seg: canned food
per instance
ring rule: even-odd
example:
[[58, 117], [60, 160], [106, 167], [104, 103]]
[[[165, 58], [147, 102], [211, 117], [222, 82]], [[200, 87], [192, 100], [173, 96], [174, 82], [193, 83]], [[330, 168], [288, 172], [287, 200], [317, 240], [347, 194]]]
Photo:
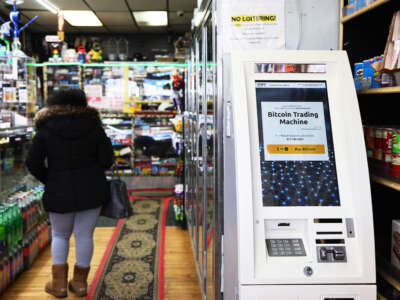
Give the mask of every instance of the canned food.
[[371, 127], [367, 127], [365, 128], [365, 132], [366, 142], [367, 148], [375, 148], [375, 128]]
[[372, 149], [367, 149], [367, 157], [369, 158], [373, 158], [374, 156], [374, 150]]
[[392, 165], [391, 172], [392, 176], [399, 177], [400, 177], [400, 154], [392, 154]]
[[390, 151], [384, 151], [383, 154], [383, 161], [386, 163], [390, 164], [392, 161], [392, 152]]
[[392, 150], [392, 139], [393, 141], [392, 129], [390, 128], [386, 128], [382, 129], [382, 134], [383, 146], [383, 150], [387, 152], [391, 152]]
[[374, 151], [373, 158], [377, 160], [383, 160], [383, 153], [382, 149], [375, 149]]
[[383, 129], [381, 128], [377, 128], [375, 132], [375, 148], [378, 149], [383, 149]]
[[400, 129], [393, 129], [392, 132], [392, 152], [395, 154], [400, 154]]

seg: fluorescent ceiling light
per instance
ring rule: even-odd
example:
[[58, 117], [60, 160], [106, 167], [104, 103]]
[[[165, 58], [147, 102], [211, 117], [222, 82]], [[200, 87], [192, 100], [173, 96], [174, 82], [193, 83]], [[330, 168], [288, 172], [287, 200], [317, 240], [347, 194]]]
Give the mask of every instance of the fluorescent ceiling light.
[[165, 11], [143, 11], [139, 12], [133, 12], [134, 17], [136, 21], [139, 26], [167, 26], [168, 24], [168, 19], [167, 12]]
[[103, 26], [103, 25], [96, 15], [92, 11], [86, 10], [64, 10], [60, 12], [64, 15], [65, 20], [72, 26], [93, 27], [99, 27]]
[[59, 8], [49, 1], [47, 0], [36, 0], [36, 2], [37, 2], [44, 7], [50, 11], [55, 14], [58, 14], [59, 10]]

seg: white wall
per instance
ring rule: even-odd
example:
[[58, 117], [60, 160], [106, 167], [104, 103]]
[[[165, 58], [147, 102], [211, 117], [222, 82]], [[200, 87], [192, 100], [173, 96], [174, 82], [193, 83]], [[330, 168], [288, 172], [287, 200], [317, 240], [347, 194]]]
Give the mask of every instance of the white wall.
[[305, 50], [323, 50], [338, 49], [339, 45], [340, 0], [285, 0], [286, 10], [286, 49], [296, 49], [299, 35], [298, 6], [300, 6], [300, 10], [302, 13], [302, 32], [301, 36], [300, 49]]

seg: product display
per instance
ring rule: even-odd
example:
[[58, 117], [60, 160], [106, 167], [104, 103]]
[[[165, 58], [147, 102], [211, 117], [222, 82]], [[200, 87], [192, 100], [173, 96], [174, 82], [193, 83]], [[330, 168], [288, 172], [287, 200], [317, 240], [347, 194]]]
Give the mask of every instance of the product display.
[[81, 74], [82, 70], [79, 64], [59, 64], [61, 65], [53, 64], [48, 64], [43, 67], [44, 89], [44, 98], [46, 99], [54, 91], [64, 88], [82, 88], [82, 83]]
[[[157, 5], [152, 1], [114, 1], [0, 0], [0, 299], [26, 298], [45, 299], [49, 290], [69, 298], [84, 294], [88, 300], [144, 299], [273, 300], [400, 300], [400, 217], [397, 207], [400, 184], [400, 124], [398, 102], [400, 91], [400, 0], [394, 0], [264, 0], [207, 0], [162, 1]], [[72, 193], [70, 203], [86, 217], [74, 213], [74, 230], [68, 255], [69, 271], [65, 282], [65, 257], [57, 238], [51, 248], [52, 228], [42, 200], [46, 190], [45, 204], [66, 194], [65, 187]], [[80, 89], [85, 92], [89, 113], [72, 101], [57, 107], [57, 119], [43, 109], [52, 93], [65, 89]], [[99, 189], [87, 189], [95, 178], [104, 182], [103, 171], [113, 200], [104, 203], [98, 219], [95, 209], [88, 211], [86, 200]], [[49, 152], [51, 141], [43, 142], [42, 132], [65, 136], [63, 149], [73, 156], [56, 167], [54, 158], [66, 154]], [[93, 234], [93, 256], [90, 243], [81, 247], [80, 221], [96, 227]], [[77, 136], [83, 130], [88, 136], [86, 142], [104, 140], [100, 148], [90, 150]], [[39, 161], [40, 182], [28, 173], [27, 160], [31, 170]], [[39, 110], [53, 121], [42, 125], [36, 115]], [[112, 146], [115, 163], [111, 166], [111, 148], [98, 126], [102, 127]], [[81, 177], [82, 187], [77, 191], [70, 179]], [[56, 226], [58, 207], [50, 217]], [[33, 140], [39, 154], [29, 151]]]
[[367, 156], [372, 159], [384, 162], [388, 167], [391, 171], [391, 175], [395, 177], [400, 177], [400, 128], [380, 127], [372, 127], [364, 126], [364, 133], [367, 150]]
[[41, 200], [43, 193], [43, 186], [38, 185], [26, 192], [19, 191], [10, 195], [3, 203], [0, 203], [0, 294], [6, 289], [8, 285], [14, 281], [20, 273], [30, 268], [30, 267], [40, 252], [50, 243], [51, 237], [51, 230], [45, 213], [41, 204]]

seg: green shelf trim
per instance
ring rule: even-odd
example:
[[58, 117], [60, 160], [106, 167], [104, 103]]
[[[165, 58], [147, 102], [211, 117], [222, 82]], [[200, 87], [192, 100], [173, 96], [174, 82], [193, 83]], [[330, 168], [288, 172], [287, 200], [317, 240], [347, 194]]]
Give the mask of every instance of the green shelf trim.
[[122, 63], [106, 63], [108, 64], [102, 63], [81, 63], [78, 62], [74, 63], [27, 63], [27, 66], [41, 67], [48, 66], [80, 66], [85, 68], [96, 67], [124, 67], [129, 66], [127, 67], [133, 66], [131, 67], [138, 66], [147, 66], [168, 67], [187, 67], [187, 64], [181, 63], [170, 63], [154, 62], [146, 63], [142, 62]]

